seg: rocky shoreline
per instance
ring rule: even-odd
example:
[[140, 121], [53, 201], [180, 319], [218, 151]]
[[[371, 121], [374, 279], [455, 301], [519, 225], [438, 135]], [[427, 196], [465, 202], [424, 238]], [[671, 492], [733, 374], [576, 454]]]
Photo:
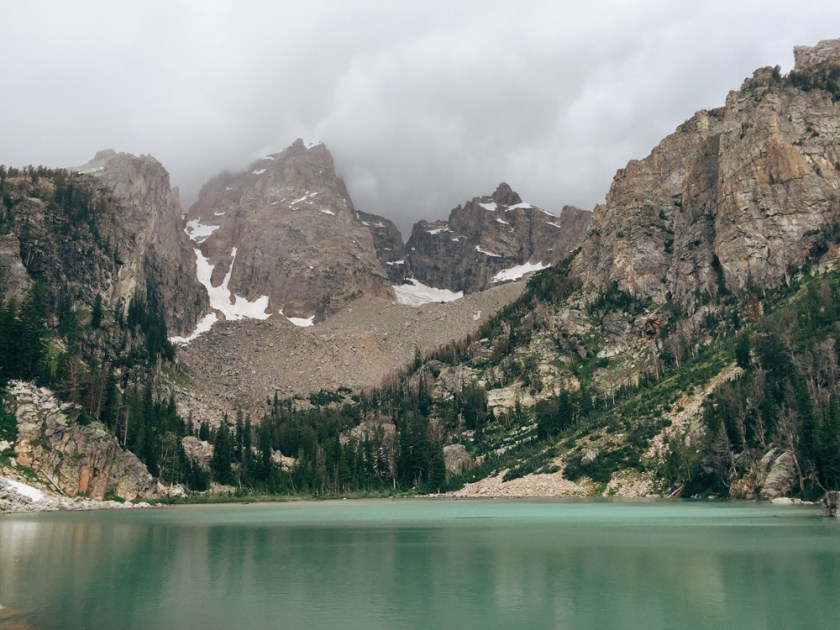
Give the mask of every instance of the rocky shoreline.
[[5, 476], [9, 471], [3, 470], [4, 475], [0, 475], [0, 514], [29, 513], [41, 512], [106, 510], [140, 508], [152, 507], [150, 503], [144, 502], [132, 503], [113, 500], [97, 500], [85, 497], [66, 497], [32, 485], [30, 480], [23, 480], [17, 476]]

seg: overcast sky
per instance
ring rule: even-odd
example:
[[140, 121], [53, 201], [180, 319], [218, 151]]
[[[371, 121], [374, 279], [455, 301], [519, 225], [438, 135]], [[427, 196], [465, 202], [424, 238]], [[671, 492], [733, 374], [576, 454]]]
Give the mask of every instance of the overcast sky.
[[445, 218], [451, 208], [506, 181], [526, 200], [553, 211], [568, 203], [589, 209], [603, 200], [615, 171], [631, 159], [645, 157], [656, 143], [698, 109], [716, 107], [757, 67], [779, 64], [786, 73], [793, 65], [792, 46], [840, 36], [840, 7], [837, 2], [707, 1], [602, 1], [598, 2], [462, 0], [130, 1], [0, 0], [0, 164], [65, 166], [84, 163], [102, 148], [154, 155], [168, 169], [186, 204], [193, 202], [202, 183], [221, 169], [244, 169], [250, 160], [288, 146], [296, 137], [326, 142], [358, 208], [392, 218], [405, 233], [416, 218]]

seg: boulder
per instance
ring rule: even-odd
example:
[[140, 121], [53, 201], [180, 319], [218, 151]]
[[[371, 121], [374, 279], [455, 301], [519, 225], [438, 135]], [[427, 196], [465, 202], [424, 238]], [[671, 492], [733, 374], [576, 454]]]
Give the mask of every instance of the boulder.
[[840, 491], [828, 491], [821, 501], [822, 515], [826, 517], [836, 517], [840, 518]]

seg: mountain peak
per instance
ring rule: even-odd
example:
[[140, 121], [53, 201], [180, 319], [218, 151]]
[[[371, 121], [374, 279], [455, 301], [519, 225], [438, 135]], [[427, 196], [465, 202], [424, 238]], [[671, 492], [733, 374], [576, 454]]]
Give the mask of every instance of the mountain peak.
[[508, 206], [517, 204], [522, 202], [521, 198], [506, 182], [501, 182], [492, 196], [492, 200], [499, 204]]

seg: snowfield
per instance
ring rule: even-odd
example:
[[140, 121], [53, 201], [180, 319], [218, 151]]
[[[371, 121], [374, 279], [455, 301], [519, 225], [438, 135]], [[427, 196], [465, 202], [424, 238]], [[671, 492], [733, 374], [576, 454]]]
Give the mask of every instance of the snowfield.
[[454, 292], [444, 289], [439, 289], [425, 285], [414, 279], [407, 279], [405, 284], [393, 286], [397, 299], [397, 303], [410, 306], [421, 306], [425, 304], [439, 302], [449, 302], [457, 300], [463, 297], [463, 291]]
[[[268, 310], [269, 296], [262, 296], [253, 301], [232, 293], [228, 287], [238, 250], [234, 247], [231, 252], [232, 259], [227, 273], [220, 286], [214, 288], [211, 279], [214, 268], [198, 247], [194, 249], [196, 256], [196, 275], [198, 280], [207, 290], [210, 306], [214, 311], [204, 316], [192, 333], [186, 337], [174, 336], [169, 338], [171, 343], [185, 345], [204, 333], [209, 331], [218, 320], [217, 312], [221, 312], [227, 320], [252, 319], [267, 319], [271, 314]], [[197, 219], [189, 222], [185, 231], [195, 243], [199, 244], [220, 227], [203, 225]]]
[[190, 239], [199, 244], [203, 242], [214, 232], [219, 229], [220, 226], [216, 225], [206, 225], [200, 223], [199, 219], [194, 219], [187, 223], [185, 230]]
[[549, 267], [552, 265], [539, 262], [537, 263], [526, 263], [503, 270], [494, 275], [493, 282], [500, 282], [517, 280], [528, 273], [541, 270]]

